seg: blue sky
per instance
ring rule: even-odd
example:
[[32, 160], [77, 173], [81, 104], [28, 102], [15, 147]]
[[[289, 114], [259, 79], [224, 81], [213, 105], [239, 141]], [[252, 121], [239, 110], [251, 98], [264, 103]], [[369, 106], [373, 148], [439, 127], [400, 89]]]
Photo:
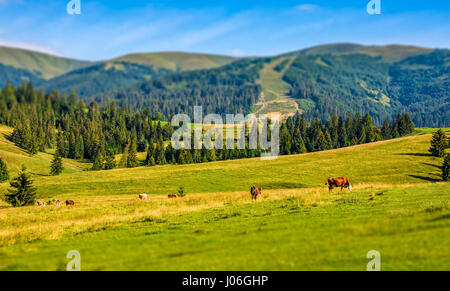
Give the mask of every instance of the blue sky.
[[129, 53], [139, 52], [182, 51], [247, 56], [273, 55], [325, 43], [350, 42], [365, 44], [407, 44], [439, 48], [450, 48], [450, 1], [434, 0], [381, 0], [382, 15], [369, 15], [366, 11], [367, 0], [308, 0], [304, 1], [260, 0], [209, 0], [145, 0], [129, 1], [81, 0], [81, 15], [68, 15], [66, 11], [67, 0], [0, 0], [0, 45], [26, 48], [78, 59], [95, 60], [107, 59]]

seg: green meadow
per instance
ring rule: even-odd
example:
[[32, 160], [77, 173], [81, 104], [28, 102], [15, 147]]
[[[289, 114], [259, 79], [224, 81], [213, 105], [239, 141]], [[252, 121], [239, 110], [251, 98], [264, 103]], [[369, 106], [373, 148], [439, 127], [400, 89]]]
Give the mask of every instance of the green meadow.
[[[48, 176], [52, 155], [44, 153], [31, 157], [5, 139], [10, 128], [0, 127], [0, 156], [7, 162], [13, 177], [22, 163], [32, 172], [40, 200], [56, 199], [76, 201], [75, 207], [57, 206], [13, 208], [0, 201], [0, 270], [63, 270], [67, 262], [66, 255], [71, 249], [81, 252], [81, 270], [365, 270], [369, 260], [365, 257], [369, 250], [381, 252], [381, 270], [450, 270], [450, 184], [440, 181], [442, 159], [430, 156], [428, 150], [432, 129], [418, 130], [416, 135], [387, 141], [322, 152], [280, 157], [271, 161], [252, 159], [185, 165], [173, 165], [93, 172], [86, 170], [91, 164], [64, 160], [65, 169], [62, 175], [55, 177]], [[336, 190], [330, 193], [325, 183], [327, 178], [332, 176], [347, 176], [353, 184], [353, 192]], [[256, 203], [252, 204], [249, 189], [253, 184], [262, 187], [263, 195]], [[175, 193], [182, 185], [188, 195], [184, 198], [168, 199], [167, 194]], [[148, 193], [150, 201], [138, 201], [139, 193]], [[8, 187], [8, 182], [0, 185], [0, 193], [4, 193]]]

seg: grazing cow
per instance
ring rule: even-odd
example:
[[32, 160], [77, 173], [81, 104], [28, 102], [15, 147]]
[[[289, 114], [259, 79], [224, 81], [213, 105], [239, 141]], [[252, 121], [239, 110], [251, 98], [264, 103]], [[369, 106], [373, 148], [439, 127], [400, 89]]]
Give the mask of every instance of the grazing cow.
[[343, 177], [340, 177], [336, 178], [328, 178], [327, 184], [329, 185], [329, 189], [330, 193], [332, 191], [334, 187], [341, 187], [341, 192], [343, 189], [344, 188], [348, 188], [350, 192], [351, 190], [352, 192], [352, 187], [348, 179], [348, 178]]
[[139, 194], [139, 199], [142, 200], [149, 200], [149, 198], [147, 194]]
[[262, 195], [262, 191], [261, 188], [255, 187], [257, 186], [253, 186], [252, 185], [251, 190], [252, 201], [256, 201], [258, 196], [261, 195]]
[[61, 204], [60, 199], [59, 201], [58, 199], [54, 201], [55, 206], [61, 206]]
[[177, 198], [177, 195], [175, 194], [170, 194], [169, 193], [168, 198]]
[[74, 206], [75, 204], [76, 203], [72, 200], [66, 200], [65, 204], [66, 202], [66, 206]]
[[45, 207], [46, 205], [46, 203], [42, 201], [37, 201], [37, 205], [41, 207]]

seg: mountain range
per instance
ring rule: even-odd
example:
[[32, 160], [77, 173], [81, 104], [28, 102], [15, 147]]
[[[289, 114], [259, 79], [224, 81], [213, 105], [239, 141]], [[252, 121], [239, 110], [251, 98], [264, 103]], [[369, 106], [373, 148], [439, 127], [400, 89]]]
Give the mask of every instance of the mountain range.
[[227, 56], [173, 52], [131, 54], [108, 60], [92, 62], [69, 59], [15, 48], [0, 47], [0, 85], [4, 86], [8, 80], [15, 86], [20, 86], [23, 80], [31, 80], [35, 86], [49, 92], [53, 89], [68, 94], [73, 90], [86, 102], [95, 101], [103, 103], [113, 100], [120, 104], [136, 108], [149, 107], [153, 111], [161, 112], [167, 118], [176, 113], [182, 112], [191, 113], [193, 105], [203, 105], [205, 112], [226, 113], [271, 113], [278, 112], [285, 116], [292, 116], [298, 112], [309, 118], [328, 119], [333, 113], [344, 114], [349, 111], [370, 113], [378, 123], [385, 118], [390, 119], [399, 112], [410, 112], [415, 123], [420, 126], [450, 126], [450, 52], [446, 49], [433, 49], [402, 45], [370, 46], [346, 43], [340, 43], [313, 47], [276, 56], [262, 57], [235, 58]]

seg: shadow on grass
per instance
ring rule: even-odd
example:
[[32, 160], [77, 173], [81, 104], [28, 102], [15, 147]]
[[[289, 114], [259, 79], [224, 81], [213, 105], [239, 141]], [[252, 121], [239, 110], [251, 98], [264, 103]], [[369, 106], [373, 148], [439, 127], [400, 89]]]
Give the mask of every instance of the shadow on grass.
[[409, 177], [410, 177], [423, 180], [430, 182], [438, 182], [442, 181], [441, 179], [437, 179], [429, 177], [423, 176], [413, 175], [409, 175]]
[[427, 153], [398, 153], [394, 155], [397, 155], [412, 156], [430, 157], [432, 157], [432, 155]]
[[429, 220], [430, 221], [436, 221], [450, 219], [450, 214], [444, 214]]
[[269, 189], [267, 190], [274, 189], [293, 189], [304, 188], [308, 188], [308, 185], [303, 184], [299, 183], [281, 182], [273, 182], [265, 184], [260, 184], [259, 187], [261, 187], [263, 189]]
[[434, 167], [440, 170], [442, 170], [442, 166], [428, 163], [421, 163], [428, 166]]
[[30, 172], [30, 174], [37, 176], [48, 177], [53, 176], [49, 174], [36, 173]]

